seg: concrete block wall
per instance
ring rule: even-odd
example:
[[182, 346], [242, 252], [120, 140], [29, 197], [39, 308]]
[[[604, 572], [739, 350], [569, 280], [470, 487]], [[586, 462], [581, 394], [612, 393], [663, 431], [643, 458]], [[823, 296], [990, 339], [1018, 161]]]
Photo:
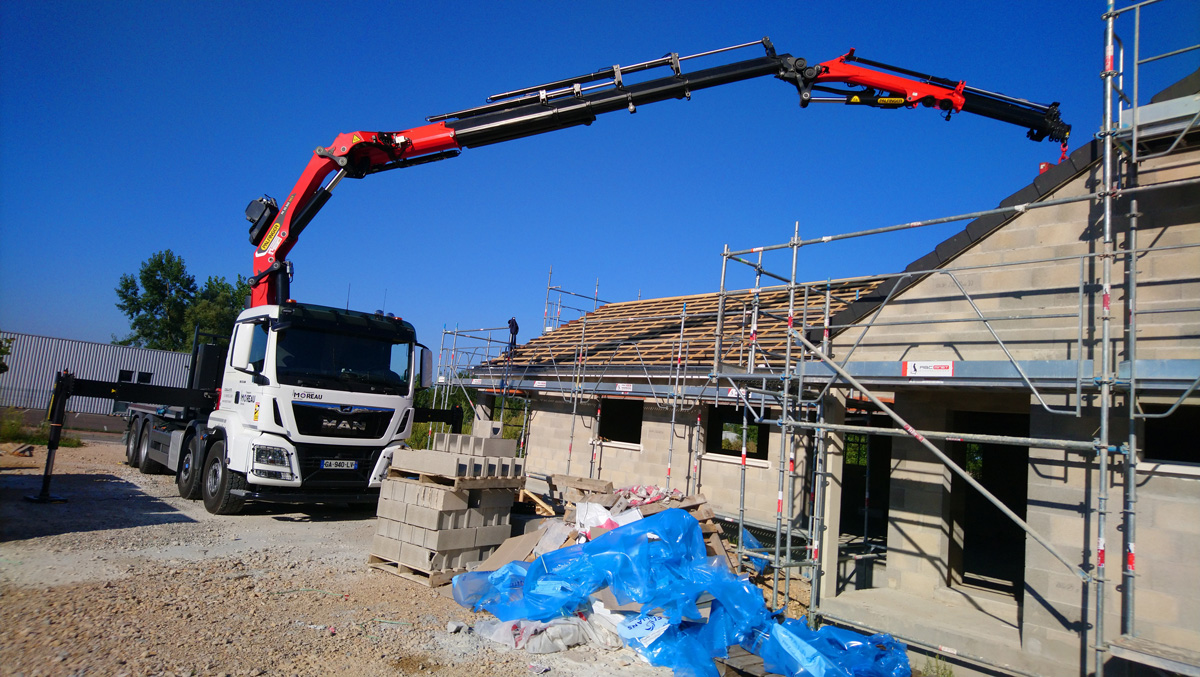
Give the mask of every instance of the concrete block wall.
[[1200, 477], [1173, 475], [1164, 470], [1138, 472], [1136, 546], [1135, 627], [1137, 636], [1175, 647], [1200, 647], [1200, 547]]
[[[945, 265], [949, 267], [993, 266], [954, 274], [985, 316], [1019, 317], [1067, 313], [1070, 317], [993, 322], [993, 327], [1017, 360], [1061, 360], [1077, 358], [1080, 264], [1077, 260], [995, 267], [999, 264], [1101, 253], [1099, 206], [1087, 201], [1028, 211], [1018, 216]], [[932, 275], [899, 294], [880, 315], [878, 322], [905, 322], [910, 324], [873, 327], [852, 357], [862, 361], [918, 360], [1003, 360], [1007, 358], [982, 323], [940, 321], [977, 317], [953, 280], [945, 275]], [[1180, 249], [1144, 254], [1138, 261], [1139, 290], [1138, 307], [1143, 310], [1193, 307], [1200, 296], [1200, 283], [1195, 274], [1198, 249]], [[1200, 206], [1192, 187], [1141, 194], [1138, 248], [1200, 242]], [[1179, 337], [1200, 335], [1200, 311], [1139, 315], [1139, 356], [1143, 359], [1200, 359], [1200, 341], [1179, 341]], [[1097, 258], [1084, 260], [1084, 357], [1090, 359], [1098, 348], [1101, 268]], [[1146, 163], [1139, 180], [1145, 184], [1200, 175], [1200, 149]], [[1060, 198], [1086, 195], [1099, 178], [1095, 166], [1047, 197]], [[1113, 318], [1124, 318], [1124, 258], [1117, 258], [1113, 272]], [[1115, 210], [1114, 227], [1119, 248], [1128, 244], [1128, 201], [1122, 201]], [[864, 331], [855, 327], [835, 337], [835, 352], [846, 352]]]
[[[671, 487], [686, 491], [690, 485], [693, 491], [704, 494], [710, 506], [719, 514], [737, 516], [739, 509], [741, 470], [739, 457], [700, 453], [705, 447], [709, 404], [697, 404], [677, 412], [672, 449], [671, 412], [648, 401], [644, 404], [640, 445], [602, 443], [596, 446], [596, 478], [612, 481], [617, 487], [645, 484], [666, 486], [668, 458], [671, 466]], [[566, 458], [571, 439], [571, 405], [560, 398], [535, 397], [526, 460], [529, 473], [588, 475], [593, 448], [590, 443], [595, 431], [595, 402], [581, 404], [575, 417], [574, 445], [569, 474]], [[757, 464], [747, 467], [746, 516], [751, 521], [774, 524], [778, 493], [780, 433], [772, 427], [767, 435], [768, 455], [766, 467]], [[807, 475], [807, 450], [802, 436], [796, 436], [796, 480], [793, 485], [795, 520], [804, 519], [805, 479]], [[699, 457], [699, 477], [695, 477], [694, 462]]]
[[[944, 506], [952, 481], [950, 472], [938, 458], [914, 440], [907, 438], [894, 438], [892, 445], [892, 468], [888, 512], [886, 587], [924, 596], [933, 596], [938, 588], [945, 587], [950, 582], [949, 559], [951, 526]], [[903, 392], [895, 395], [894, 411], [916, 429], [933, 430], [948, 430], [950, 412], [945, 395], [932, 392]]]
[[[559, 396], [534, 396], [531, 402], [531, 415], [526, 452], [526, 472], [530, 474], [568, 474], [587, 477], [592, 450], [588, 442], [595, 436], [595, 401], [580, 401], [576, 415], [572, 415], [572, 404]], [[574, 420], [574, 433], [572, 437], [572, 424]]]

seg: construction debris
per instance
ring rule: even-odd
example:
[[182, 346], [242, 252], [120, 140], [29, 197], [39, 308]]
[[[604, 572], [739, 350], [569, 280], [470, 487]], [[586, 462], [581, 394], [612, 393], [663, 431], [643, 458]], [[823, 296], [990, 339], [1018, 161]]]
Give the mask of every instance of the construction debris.
[[0, 453], [14, 456], [27, 457], [32, 457], [34, 446], [30, 444], [14, 443], [4, 443], [0, 445]]
[[673, 668], [677, 675], [717, 676], [714, 659], [728, 656], [728, 647], [739, 645], [762, 656], [767, 668], [785, 675], [816, 674], [847, 676], [869, 669], [881, 677], [905, 677], [910, 673], [903, 644], [881, 634], [870, 638], [834, 628], [814, 633], [793, 619], [780, 623], [763, 602], [762, 593], [744, 576], [735, 575], [722, 560], [708, 556], [698, 522], [684, 510], [668, 509], [616, 528], [586, 542], [552, 550], [531, 562], [511, 561], [493, 571], [466, 573], [453, 578], [453, 596], [460, 605], [493, 613], [498, 619], [476, 624], [476, 633], [509, 646], [536, 652], [557, 651], [585, 641], [601, 647], [628, 646], [653, 665]]

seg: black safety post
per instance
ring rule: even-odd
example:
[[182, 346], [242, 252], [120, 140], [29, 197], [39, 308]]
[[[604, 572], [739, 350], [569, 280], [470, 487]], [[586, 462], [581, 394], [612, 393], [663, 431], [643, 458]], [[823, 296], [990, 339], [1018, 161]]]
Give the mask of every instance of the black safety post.
[[49, 491], [55, 456], [60, 441], [65, 412], [66, 401], [70, 396], [74, 386], [74, 376], [65, 370], [56, 375], [55, 384], [48, 410], [48, 416], [50, 427], [47, 446], [48, 450], [46, 464], [44, 472], [41, 493], [35, 496], [27, 495], [26, 500], [37, 503], [65, 503], [67, 499], [57, 496], [51, 495]]

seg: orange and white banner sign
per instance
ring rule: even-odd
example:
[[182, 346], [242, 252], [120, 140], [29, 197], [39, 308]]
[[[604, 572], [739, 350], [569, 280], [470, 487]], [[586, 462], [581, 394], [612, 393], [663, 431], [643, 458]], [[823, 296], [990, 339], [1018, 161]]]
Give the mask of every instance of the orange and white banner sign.
[[954, 376], [954, 361], [903, 361], [903, 375], [906, 377], [930, 377], [937, 378]]

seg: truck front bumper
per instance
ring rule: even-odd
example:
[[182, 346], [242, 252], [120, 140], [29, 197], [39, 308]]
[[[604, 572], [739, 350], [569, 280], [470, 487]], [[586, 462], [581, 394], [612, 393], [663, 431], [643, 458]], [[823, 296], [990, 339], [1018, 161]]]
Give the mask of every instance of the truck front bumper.
[[232, 490], [231, 494], [247, 500], [257, 500], [275, 503], [298, 504], [341, 503], [377, 503], [380, 495], [379, 489], [368, 489], [341, 491], [330, 489], [318, 491], [298, 491], [294, 489], [272, 487], [263, 485], [250, 485], [253, 489], [239, 490]]

